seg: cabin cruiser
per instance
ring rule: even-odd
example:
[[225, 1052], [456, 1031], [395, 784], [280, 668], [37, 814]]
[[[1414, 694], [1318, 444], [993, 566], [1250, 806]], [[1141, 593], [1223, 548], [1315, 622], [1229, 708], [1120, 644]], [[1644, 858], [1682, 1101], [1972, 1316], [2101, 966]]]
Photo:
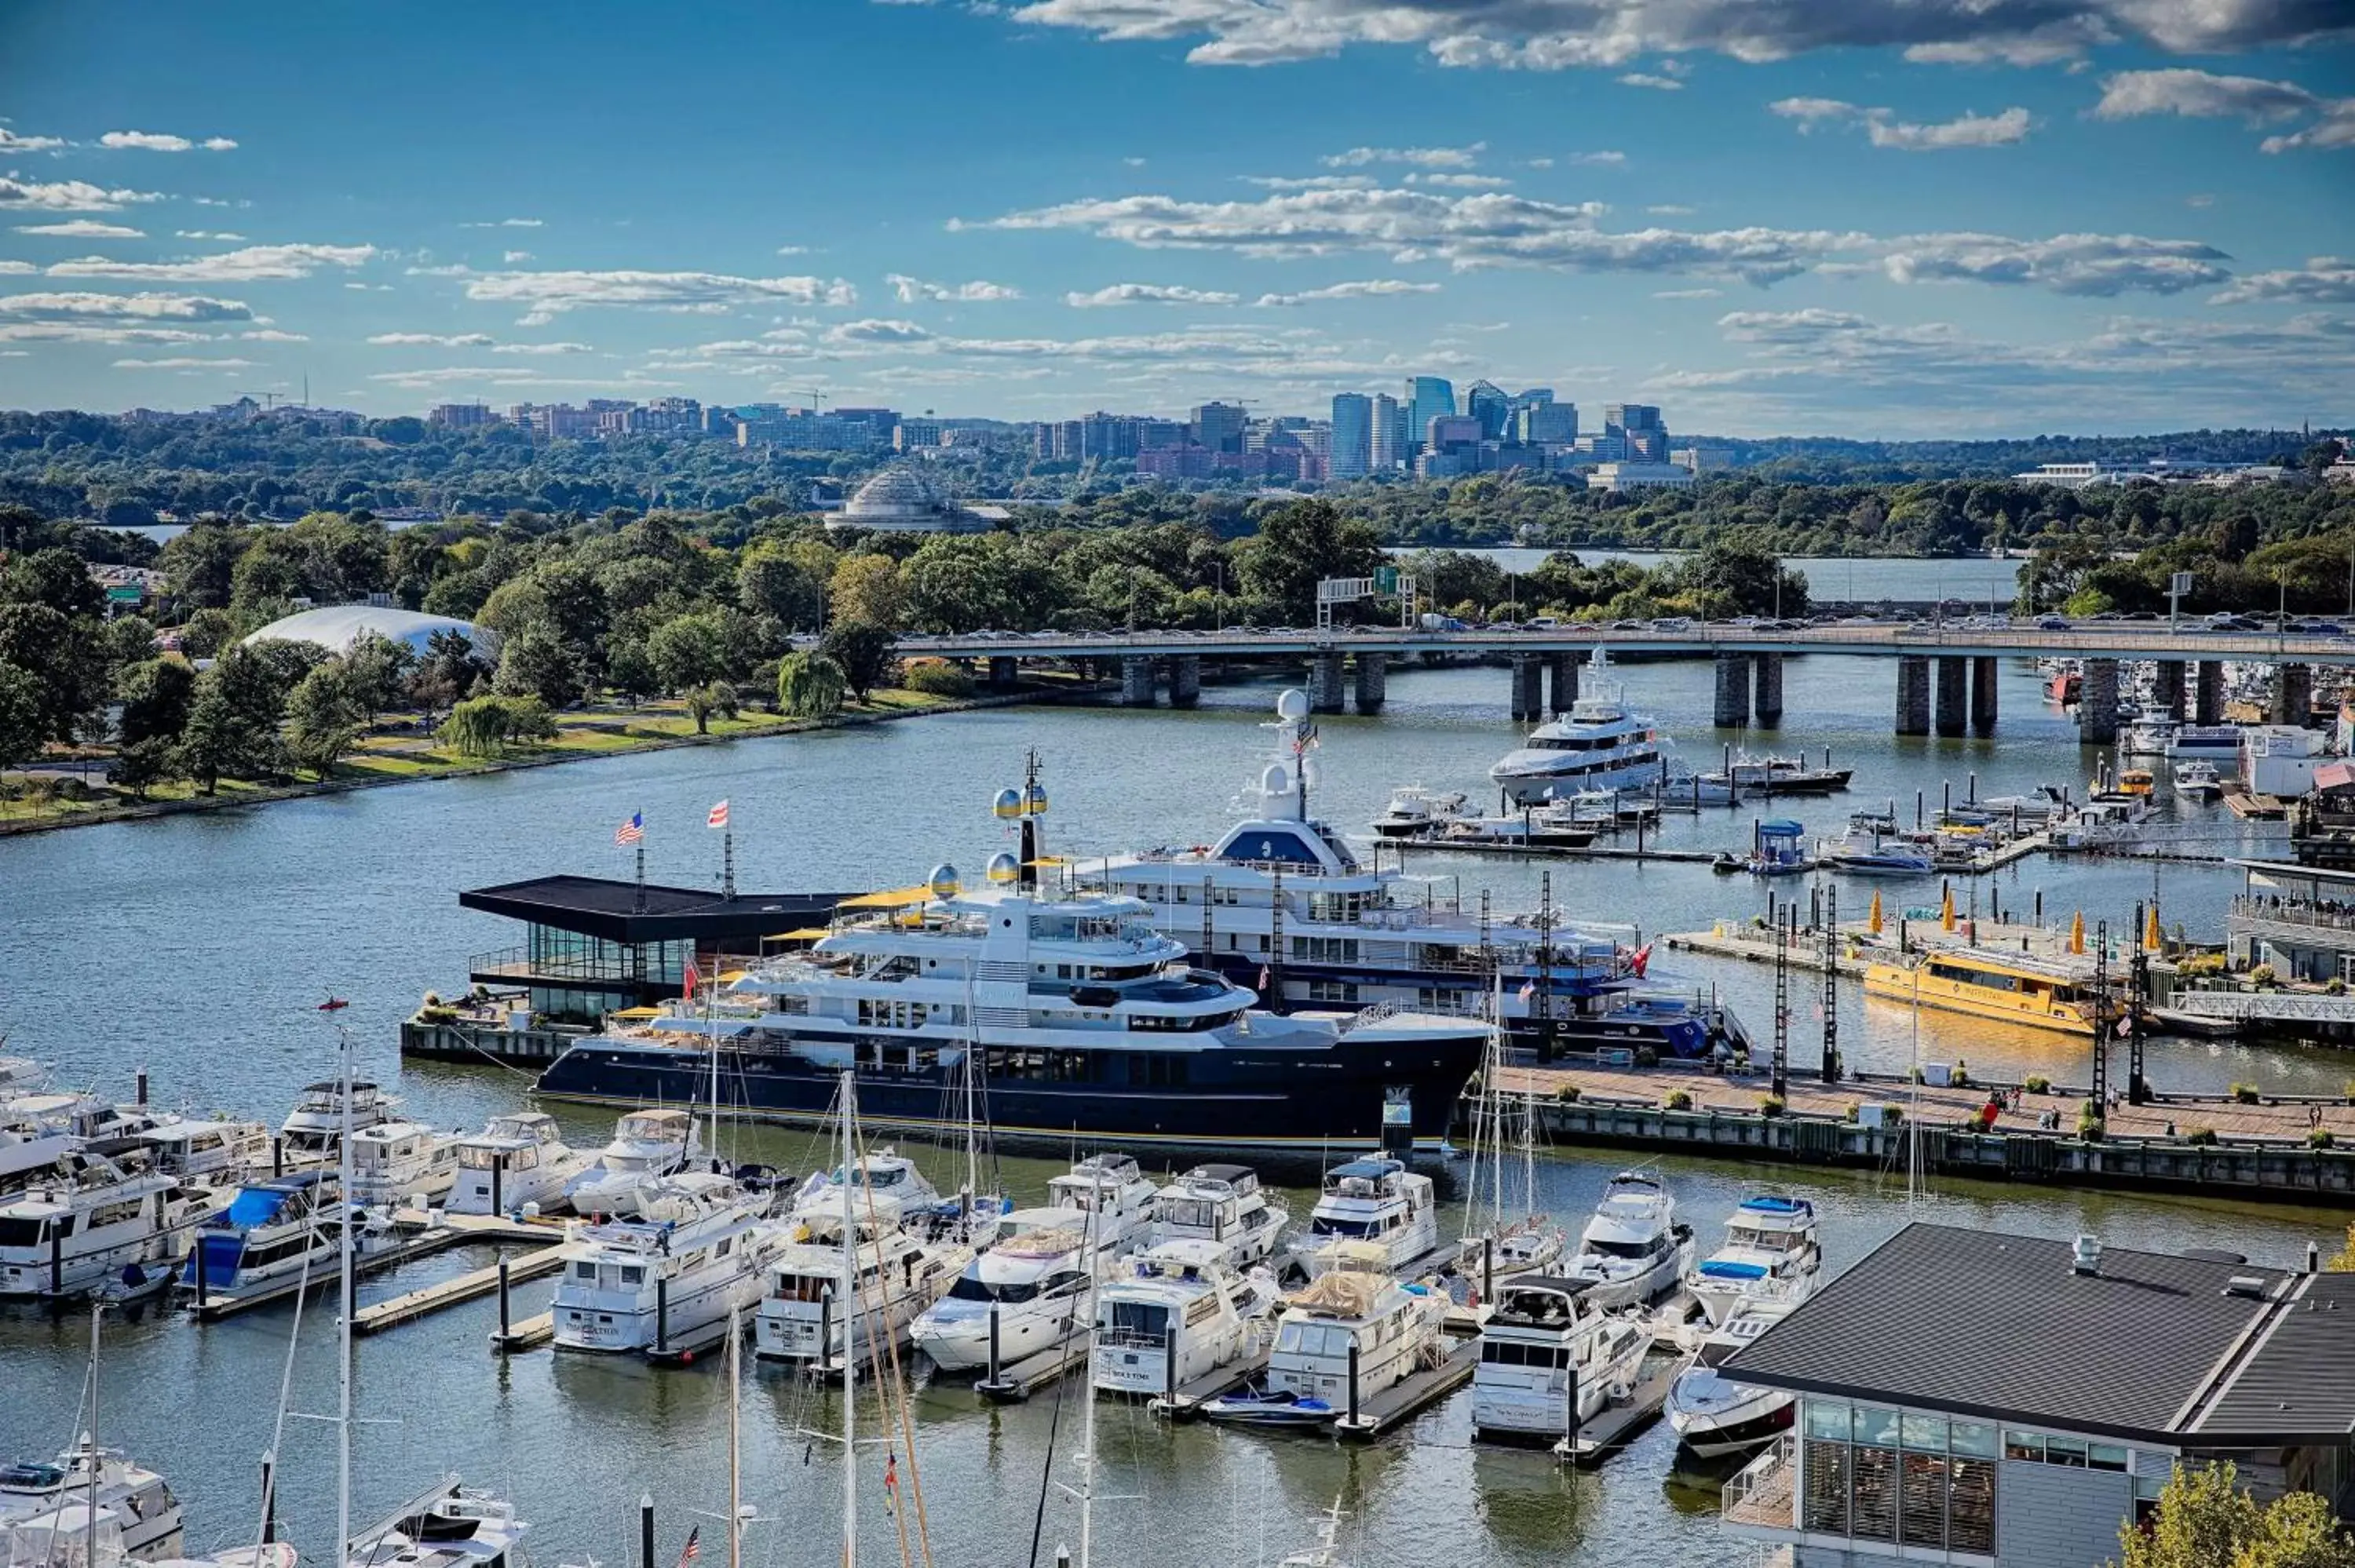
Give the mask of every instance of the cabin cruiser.
[[[902, 1226], [897, 1214], [856, 1213], [846, 1228], [837, 1188], [835, 1211], [797, 1210], [789, 1221], [785, 1245], [772, 1258], [754, 1324], [755, 1354], [841, 1370], [847, 1319], [857, 1322], [856, 1352], [869, 1360], [885, 1349], [908, 1345], [911, 1323], [942, 1298], [975, 1260], [972, 1249], [947, 1242], [932, 1242]], [[845, 1234], [854, 1238], [858, 1298], [854, 1310], [845, 1311], [839, 1302], [845, 1271]]]
[[[122, 1554], [145, 1563], [178, 1558], [183, 1547], [183, 1508], [162, 1476], [127, 1459], [120, 1450], [94, 1447], [87, 1436], [52, 1461], [19, 1463], [0, 1468], [0, 1539], [70, 1504], [96, 1504], [101, 1520], [112, 1519], [120, 1528]], [[86, 1521], [74, 1520], [76, 1533]]]
[[0, 1298], [67, 1298], [99, 1288], [131, 1269], [170, 1269], [187, 1249], [189, 1234], [216, 1204], [210, 1194], [154, 1167], [147, 1151], [127, 1139], [84, 1143], [0, 1197]]
[[1724, 1243], [1687, 1275], [1684, 1285], [1711, 1323], [1722, 1324], [1745, 1303], [1765, 1299], [1799, 1301], [1813, 1288], [1822, 1262], [1816, 1212], [1810, 1201], [1768, 1192], [1744, 1197], [1728, 1222]]
[[2075, 808], [2067, 789], [2051, 784], [2042, 784], [2029, 794], [1984, 798], [1976, 803], [1988, 815], [1990, 821], [2016, 816], [2024, 821], [2041, 821], [2069, 815]]
[[1353, 1244], [1371, 1245], [1391, 1269], [1403, 1271], [1431, 1256], [1440, 1246], [1433, 1181], [1428, 1177], [1411, 1171], [1396, 1158], [1371, 1156], [1348, 1160], [1327, 1172], [1311, 1213], [1308, 1234], [1294, 1241], [1292, 1265], [1312, 1280], [1330, 1269], [1338, 1256], [1358, 1255]]
[[1278, 1324], [1263, 1389], [1225, 1396], [1206, 1403], [1201, 1413], [1209, 1419], [1252, 1425], [1320, 1425], [1351, 1414], [1351, 1404], [1380, 1393], [1444, 1357], [1444, 1321], [1449, 1300], [1443, 1291], [1422, 1282], [1401, 1283], [1389, 1267], [1382, 1248], [1369, 1243], [1342, 1243], [1330, 1270], [1288, 1298]]
[[2223, 792], [2218, 768], [2211, 762], [2195, 759], [2180, 763], [2174, 768], [2173, 788], [2178, 797], [2197, 801], [2208, 801], [2217, 800]]
[[774, 1196], [749, 1190], [723, 1173], [687, 1171], [658, 1178], [639, 1186], [625, 1201], [627, 1212], [572, 1230], [550, 1305], [555, 1343], [559, 1349], [642, 1352], [659, 1358], [690, 1355], [724, 1335], [730, 1318], [759, 1298], [769, 1266], [785, 1245], [785, 1233], [773, 1220]]
[[0, 1105], [0, 1187], [16, 1184], [16, 1179], [50, 1168], [61, 1155], [90, 1143], [109, 1140], [134, 1141], [160, 1122], [141, 1106], [118, 1106], [91, 1095], [62, 1092], [35, 1092], [17, 1095]]
[[1254, 1169], [1240, 1164], [1215, 1163], [1194, 1166], [1156, 1194], [1146, 1240], [1149, 1248], [1187, 1238], [1219, 1243], [1233, 1268], [1245, 1268], [1273, 1257], [1289, 1213], [1269, 1202]]
[[169, 1114], [133, 1137], [152, 1152], [155, 1168], [184, 1180], [221, 1187], [268, 1163], [271, 1144], [266, 1126], [261, 1122], [188, 1118]]
[[812, 1123], [826, 1118], [844, 1067], [854, 1070], [868, 1126], [936, 1131], [968, 1078], [987, 1082], [989, 1119], [998, 1146], [1070, 1147], [1071, 1142], [1188, 1149], [1298, 1147], [1305, 1140], [1442, 1139], [1487, 1032], [1478, 1022], [1408, 1012], [1282, 1017], [1255, 1012], [1251, 991], [1188, 962], [1184, 944], [1154, 929], [1141, 899], [1085, 894], [1054, 897], [1024, 881], [1037, 874], [1008, 853], [993, 861], [989, 887], [968, 891], [953, 867], [939, 867], [925, 886], [850, 906], [809, 952], [755, 960], [715, 1001], [668, 1008], [639, 1027], [581, 1041], [544, 1073], [538, 1092], [557, 1097], [678, 1104], [699, 1093], [715, 1044], [726, 1067], [719, 1078], [734, 1109], [754, 1116]]
[[1692, 1238], [1690, 1227], [1676, 1223], [1674, 1201], [1657, 1177], [1642, 1171], [1625, 1171], [1611, 1179], [1593, 1215], [1582, 1233], [1576, 1254], [1563, 1273], [1586, 1286], [1591, 1304], [1603, 1310], [1647, 1304], [1675, 1288], [1691, 1259]]
[[1563, 1438], [1639, 1381], [1651, 1334], [1633, 1318], [1604, 1312], [1591, 1302], [1588, 1284], [1552, 1276], [1529, 1275], [1503, 1284], [1481, 1328], [1479, 1358], [1473, 1382], [1472, 1419], [1475, 1437], [1552, 1441]]
[[311, 1271], [322, 1277], [337, 1271], [345, 1210], [336, 1199], [336, 1179], [332, 1171], [305, 1171], [240, 1187], [226, 1209], [205, 1220], [181, 1272], [181, 1284], [186, 1291], [238, 1291]]
[[1663, 1409], [1682, 1446], [1699, 1457], [1714, 1458], [1763, 1446], [1793, 1425], [1796, 1398], [1790, 1392], [1739, 1383], [1723, 1377], [1717, 1369], [1791, 1310], [1796, 1300], [1775, 1300], [1747, 1303], [1707, 1337], [1693, 1365], [1676, 1377]]
[[1071, 1212], [1071, 1223], [1093, 1235], [1101, 1251], [1114, 1256], [1124, 1256], [1144, 1245], [1150, 1230], [1157, 1188], [1142, 1174], [1136, 1160], [1128, 1155], [1101, 1153], [1078, 1160], [1068, 1172], [1049, 1181], [1050, 1206]]
[[650, 1181], [683, 1171], [698, 1160], [703, 1152], [695, 1118], [687, 1110], [670, 1107], [629, 1112], [619, 1118], [613, 1139], [566, 1182], [566, 1197], [575, 1213], [590, 1216], [623, 1212], [628, 1197]]
[[1934, 858], [1931, 852], [1902, 838], [1885, 839], [1877, 832], [1866, 835], [1851, 832], [1839, 839], [1823, 842], [1818, 848], [1818, 861], [1824, 869], [1854, 874], [1902, 876], [1926, 874], [1934, 869]]
[[39, 1090], [48, 1080], [48, 1070], [33, 1058], [0, 1054], [0, 1101]]
[[409, 1202], [421, 1208], [451, 1192], [457, 1174], [457, 1139], [420, 1122], [396, 1117], [358, 1129], [353, 1137], [351, 1202], [373, 1210], [392, 1210]]
[[1581, 677], [1578, 694], [1568, 713], [1530, 731], [1522, 747], [1508, 753], [1490, 768], [1490, 777], [1516, 803], [1537, 803], [1589, 790], [1646, 789], [1670, 773], [1674, 744], [1657, 730], [1655, 719], [1630, 712], [1625, 702], [1624, 687], [1613, 675], [1607, 652], [1598, 645]]
[[1420, 786], [1408, 786], [1393, 792], [1381, 813], [1370, 824], [1379, 837], [1389, 839], [1410, 839], [1427, 836], [1459, 818], [1467, 807], [1465, 792], [1427, 789]]
[[1091, 1382], [1099, 1390], [1137, 1395], [1166, 1395], [1242, 1357], [1279, 1296], [1276, 1281], [1265, 1269], [1240, 1270], [1232, 1265], [1228, 1249], [1216, 1241], [1190, 1239], [1160, 1243], [1128, 1260], [1125, 1272], [1100, 1286], [1096, 1295]]
[[[279, 1137], [283, 1160], [286, 1164], [332, 1163], [338, 1158], [338, 1142], [346, 1124], [345, 1085], [332, 1080], [311, 1084], [282, 1124]], [[398, 1102], [371, 1082], [354, 1082], [350, 1086], [349, 1124], [355, 1132], [393, 1118]]]
[[1735, 755], [1723, 770], [1700, 777], [1747, 796], [1822, 796], [1848, 789], [1853, 769], [1809, 767], [1803, 758], [1770, 755], [1763, 758], [1742, 753]]
[[2164, 753], [2170, 762], [2203, 761], [2228, 768], [2238, 765], [2243, 739], [2243, 726], [2232, 724], [2191, 725], [2178, 727]]
[[2118, 742], [2122, 755], [2132, 757], [2162, 757], [2167, 755], [2181, 723], [2169, 717], [2145, 717], [2125, 728]]
[[529, 1203], [550, 1207], [563, 1200], [567, 1183], [581, 1166], [581, 1157], [564, 1144], [554, 1118], [542, 1112], [519, 1112], [493, 1117], [485, 1132], [464, 1137], [457, 1144], [457, 1173], [449, 1205], [452, 1213], [481, 1214], [515, 1213]]
[[450, 1477], [353, 1539], [342, 1568], [524, 1568], [524, 1560], [517, 1549], [529, 1528], [508, 1500], [461, 1485]]
[[[847, 1180], [853, 1188], [852, 1212], [856, 1217], [887, 1223], [917, 1224], [938, 1209], [943, 1198], [912, 1160], [888, 1146], [858, 1157], [849, 1170]], [[794, 1215], [841, 1214], [845, 1169], [840, 1166], [813, 1172], [795, 1195], [792, 1208]]]
[[917, 1317], [911, 1327], [912, 1341], [945, 1372], [988, 1366], [995, 1340], [998, 1364], [1007, 1365], [1061, 1343], [1090, 1319], [1092, 1291], [1107, 1257], [1063, 1207], [1015, 1210], [1000, 1218], [1000, 1239], [970, 1262], [942, 1298]]

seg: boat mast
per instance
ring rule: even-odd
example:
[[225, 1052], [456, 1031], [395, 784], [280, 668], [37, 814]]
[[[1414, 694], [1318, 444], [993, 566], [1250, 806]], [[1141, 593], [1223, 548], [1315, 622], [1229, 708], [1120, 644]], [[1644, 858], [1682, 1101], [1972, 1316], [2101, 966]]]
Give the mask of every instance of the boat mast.
[[337, 1563], [346, 1562], [350, 1549], [352, 1446], [354, 1258], [349, 1193], [353, 1180], [352, 1144], [354, 1135], [352, 1053], [349, 1031], [340, 1023], [336, 1025], [341, 1045], [341, 1100], [336, 1202], [338, 1226], [339, 1374], [337, 1533]]
[[740, 1404], [741, 1401], [740, 1336], [737, 1310], [731, 1304], [729, 1319], [726, 1372], [729, 1393], [728, 1447], [729, 1451], [729, 1521], [728, 1555], [729, 1568], [741, 1568], [741, 1546], [744, 1520], [741, 1499]]
[[[845, 1568], [855, 1568], [858, 1539], [857, 1472], [855, 1429], [857, 1372], [855, 1287], [857, 1251], [853, 1196], [856, 1177], [854, 1126], [856, 1112], [855, 1071], [846, 1069], [842, 1075], [842, 1150], [844, 1179], [842, 1185], [842, 1261], [836, 1319], [842, 1330], [844, 1372], [842, 1561]], [[820, 1346], [821, 1365], [826, 1347]]]
[[93, 1294], [89, 1377], [90, 1390], [90, 1423], [88, 1430], [89, 1472], [86, 1504], [85, 1563], [91, 1568], [96, 1568], [95, 1542], [101, 1450], [100, 1446], [100, 1334], [104, 1305], [102, 1298]]

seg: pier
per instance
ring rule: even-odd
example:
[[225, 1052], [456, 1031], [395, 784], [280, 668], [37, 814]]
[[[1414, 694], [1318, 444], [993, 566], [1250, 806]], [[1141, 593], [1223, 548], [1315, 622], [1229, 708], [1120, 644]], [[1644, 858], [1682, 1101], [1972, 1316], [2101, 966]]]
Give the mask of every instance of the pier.
[[[1348, 1411], [1333, 1424], [1335, 1434], [1344, 1441], [1371, 1442], [1469, 1382], [1476, 1372], [1481, 1349], [1476, 1336], [1453, 1347], [1438, 1365], [1420, 1369], [1400, 1383], [1364, 1398], [1351, 1397]], [[1351, 1348], [1353, 1383], [1356, 1350]]]
[[1263, 1376], [1272, 1358], [1274, 1320], [1272, 1316], [1253, 1337], [1253, 1346], [1235, 1361], [1217, 1368], [1180, 1385], [1174, 1393], [1148, 1400], [1149, 1410], [1183, 1423], [1196, 1419], [1204, 1404]]
[[1555, 1457], [1582, 1468], [1594, 1468], [1619, 1451], [1658, 1419], [1674, 1380], [1690, 1364], [1689, 1358], [1648, 1357], [1638, 1381], [1625, 1400], [1615, 1398], [1552, 1447]]
[[496, 1263], [354, 1311], [352, 1327], [356, 1336], [373, 1334], [450, 1307], [506, 1290], [512, 1283], [539, 1278], [560, 1267], [564, 1236], [559, 1233], [551, 1236], [546, 1225], [521, 1224], [491, 1216], [445, 1216], [444, 1225], [487, 1220], [489, 1224], [460, 1232], [458, 1239], [524, 1242], [533, 1248], [513, 1257], [502, 1255]]

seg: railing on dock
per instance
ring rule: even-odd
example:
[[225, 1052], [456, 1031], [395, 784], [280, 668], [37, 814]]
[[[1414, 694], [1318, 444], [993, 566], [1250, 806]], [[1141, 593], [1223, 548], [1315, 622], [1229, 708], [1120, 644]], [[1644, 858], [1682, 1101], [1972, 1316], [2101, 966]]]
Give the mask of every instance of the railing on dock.
[[1724, 1485], [1721, 1491], [1721, 1514], [1728, 1521], [1755, 1528], [1787, 1530], [1794, 1528], [1795, 1493], [1794, 1438], [1787, 1435], [1780, 1437]]

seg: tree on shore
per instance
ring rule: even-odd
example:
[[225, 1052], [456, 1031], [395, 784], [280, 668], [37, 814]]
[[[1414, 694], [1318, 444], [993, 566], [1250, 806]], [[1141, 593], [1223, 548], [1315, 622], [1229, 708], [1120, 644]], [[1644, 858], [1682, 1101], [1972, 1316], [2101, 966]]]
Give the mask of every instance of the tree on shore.
[[173, 775], [178, 762], [176, 752], [189, 719], [197, 678], [194, 668], [177, 659], [152, 659], [124, 667], [118, 678], [115, 694], [121, 707], [113, 781], [143, 800], [148, 788]]
[[822, 638], [818, 651], [841, 671], [847, 691], [863, 702], [872, 689], [881, 682], [892, 661], [894, 647], [891, 632], [879, 626], [860, 622], [838, 622]]
[[179, 768], [211, 796], [222, 776], [258, 779], [282, 771], [283, 753], [280, 733], [285, 692], [267, 661], [255, 651], [240, 645], [230, 648], [196, 680], [190, 709], [179, 749]]
[[709, 720], [716, 714], [730, 719], [739, 716], [739, 702], [734, 687], [725, 681], [712, 681], [700, 685], [688, 688], [683, 695], [686, 711], [695, 722], [698, 735], [709, 734]]
[[779, 663], [778, 701], [781, 711], [792, 716], [810, 718], [831, 718], [839, 712], [847, 683], [842, 668], [822, 652], [809, 651], [790, 654]]
[[473, 757], [496, 756], [519, 742], [553, 740], [559, 732], [552, 715], [538, 697], [489, 694], [460, 701], [437, 732], [437, 737], [460, 755]]
[[287, 700], [286, 747], [293, 761], [322, 780], [327, 778], [341, 757], [348, 751], [367, 727], [368, 717], [353, 670], [340, 660], [332, 660], [311, 670], [293, 688]]
[[2309, 1492], [2292, 1492], [2269, 1503], [2259, 1503], [2249, 1491], [2237, 1488], [2234, 1466], [2179, 1466], [2163, 1491], [2147, 1528], [2129, 1522], [2119, 1530], [2123, 1558], [2114, 1568], [2355, 1568], [2355, 1547], [2323, 1498]]
[[0, 769], [19, 766], [39, 757], [45, 739], [38, 683], [31, 673], [12, 663], [0, 662]]

